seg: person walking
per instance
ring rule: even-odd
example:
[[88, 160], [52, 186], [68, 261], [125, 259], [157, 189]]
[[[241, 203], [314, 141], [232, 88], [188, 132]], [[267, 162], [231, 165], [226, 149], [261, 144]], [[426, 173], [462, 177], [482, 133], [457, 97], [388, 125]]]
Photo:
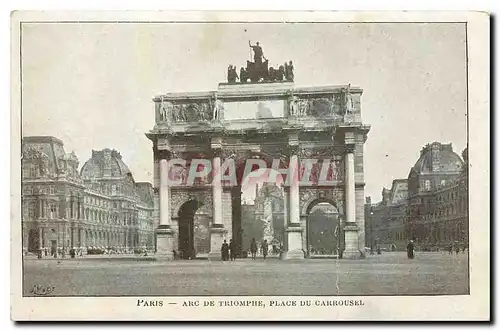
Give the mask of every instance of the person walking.
[[263, 258], [266, 259], [266, 258], [268, 254], [268, 245], [267, 240], [264, 240], [264, 241], [261, 246]]
[[230, 238], [229, 247], [230, 260], [233, 261], [235, 260], [236, 250], [235, 244], [232, 238], [231, 240]]
[[407, 246], [407, 256], [409, 259], [413, 259], [414, 257], [414, 245], [413, 240], [410, 240]]
[[252, 237], [252, 240], [250, 246], [251, 255], [253, 260], [257, 259], [256, 258], [257, 248], [257, 244], [254, 237], [253, 239]]
[[229, 246], [225, 238], [221, 248], [221, 257], [222, 261], [226, 261], [228, 260]]

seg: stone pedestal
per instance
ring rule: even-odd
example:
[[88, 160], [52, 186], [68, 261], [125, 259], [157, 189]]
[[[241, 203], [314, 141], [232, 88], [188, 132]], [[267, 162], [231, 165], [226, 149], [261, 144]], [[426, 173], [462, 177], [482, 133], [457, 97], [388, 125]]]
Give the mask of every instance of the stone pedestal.
[[222, 224], [212, 224], [212, 226], [210, 229], [210, 251], [208, 255], [208, 259], [214, 261], [221, 260], [221, 247], [225, 236], [227, 231]]
[[344, 259], [357, 259], [364, 258], [364, 254], [363, 251], [360, 251], [358, 235], [359, 228], [354, 224], [344, 225], [344, 232], [345, 248], [342, 257]]
[[165, 225], [160, 225], [156, 231], [156, 242], [157, 250], [155, 256], [158, 260], [173, 260], [173, 238], [174, 232], [169, 226]]
[[304, 253], [302, 249], [302, 229], [299, 224], [292, 224], [285, 230], [285, 234], [287, 237], [287, 241], [288, 245], [287, 250], [282, 256], [282, 260], [295, 259], [304, 259]]

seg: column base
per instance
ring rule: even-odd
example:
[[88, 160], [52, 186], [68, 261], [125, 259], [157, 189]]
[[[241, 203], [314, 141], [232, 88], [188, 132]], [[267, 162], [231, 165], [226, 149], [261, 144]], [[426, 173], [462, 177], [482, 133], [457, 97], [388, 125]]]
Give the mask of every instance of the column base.
[[222, 224], [212, 224], [210, 231], [210, 251], [208, 255], [208, 260], [214, 261], [218, 261], [222, 260], [221, 251], [221, 247], [225, 236], [227, 231]]
[[302, 249], [296, 249], [294, 250], [290, 250], [283, 253], [281, 257], [282, 260], [300, 260], [305, 258], [304, 253]]
[[302, 249], [302, 229], [299, 224], [289, 224], [287, 229], [285, 231], [287, 238], [288, 248], [287, 246], [287, 251], [282, 254], [281, 258], [282, 260], [297, 259], [304, 259], [305, 255]]
[[173, 239], [174, 231], [167, 225], [160, 225], [156, 231], [156, 244], [157, 250], [155, 256], [156, 259], [162, 261], [169, 260], [173, 260], [174, 257], [173, 252]]
[[359, 228], [354, 224], [352, 225], [348, 225], [344, 226], [345, 248], [342, 255], [342, 259], [361, 259], [365, 258], [364, 252], [360, 250], [358, 243], [358, 234]]

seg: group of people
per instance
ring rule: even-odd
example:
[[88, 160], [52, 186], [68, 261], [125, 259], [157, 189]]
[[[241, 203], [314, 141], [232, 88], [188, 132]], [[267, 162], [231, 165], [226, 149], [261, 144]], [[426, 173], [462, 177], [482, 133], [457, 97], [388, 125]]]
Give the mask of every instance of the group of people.
[[[52, 247], [51, 248], [43, 247], [34, 252], [39, 260], [45, 257], [62, 258], [66, 258], [66, 256], [70, 256], [71, 258], [82, 257], [88, 255], [103, 255], [126, 254], [139, 254], [147, 256], [150, 251], [145, 248], [138, 248], [96, 247]], [[25, 257], [28, 253], [27, 249], [24, 253]]]
[[454, 252], [458, 255], [461, 249], [464, 253], [468, 245], [464, 244], [460, 245], [461, 244], [457, 241], [453, 242], [450, 242], [448, 245], [448, 250], [449, 254], [452, 254]]
[[225, 238], [221, 248], [221, 257], [222, 261], [227, 261], [229, 260], [234, 261], [236, 258], [236, 246], [233, 240], [231, 238], [229, 243], [230, 244], [228, 244], [226, 239]]
[[[461, 244], [457, 241], [454, 242], [450, 242], [447, 247], [448, 251], [450, 255], [454, 252], [458, 255], [461, 249], [464, 254], [467, 247], [467, 245], [465, 244]], [[413, 259], [414, 257], [415, 244], [413, 240], [410, 240], [406, 248], [407, 248], [407, 255], [409, 259]]]
[[[232, 261], [236, 260], [238, 250], [234, 241], [230, 238], [229, 244], [225, 238], [221, 247], [221, 257], [222, 261], [226, 261], [230, 260]], [[251, 257], [254, 261], [257, 255], [258, 249], [258, 245], [254, 237], [250, 243], [250, 248]], [[261, 245], [261, 252], [263, 259], [267, 258], [269, 251], [269, 245], [267, 241], [268, 240], [264, 240]]]

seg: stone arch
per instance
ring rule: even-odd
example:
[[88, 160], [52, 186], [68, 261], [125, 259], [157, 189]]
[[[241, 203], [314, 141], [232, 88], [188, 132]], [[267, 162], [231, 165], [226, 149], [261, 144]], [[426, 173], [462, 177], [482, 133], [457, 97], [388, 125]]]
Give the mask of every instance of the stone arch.
[[317, 205], [321, 203], [328, 203], [334, 207], [337, 211], [339, 215], [343, 215], [343, 209], [341, 212], [340, 207], [337, 202], [332, 199], [331, 199], [324, 197], [310, 197], [303, 205], [301, 211], [301, 215], [306, 216], [310, 213], [311, 210]]
[[344, 217], [345, 213], [344, 206], [344, 197], [343, 192], [337, 188], [325, 190], [311, 188], [309, 189], [300, 189], [300, 213], [302, 217], [305, 217], [313, 206], [321, 202], [325, 202], [329, 203], [335, 207], [340, 215]]
[[197, 208], [203, 208], [203, 210], [207, 212], [212, 217], [212, 200], [211, 202], [212, 197], [210, 192], [202, 191], [204, 192], [199, 192], [191, 194], [184, 192], [176, 192], [176, 198], [171, 200], [172, 212], [171, 216], [174, 218], [179, 218], [179, 213], [182, 207], [187, 203], [192, 200], [198, 201], [199, 207]]

